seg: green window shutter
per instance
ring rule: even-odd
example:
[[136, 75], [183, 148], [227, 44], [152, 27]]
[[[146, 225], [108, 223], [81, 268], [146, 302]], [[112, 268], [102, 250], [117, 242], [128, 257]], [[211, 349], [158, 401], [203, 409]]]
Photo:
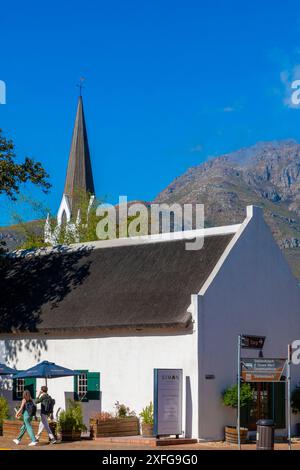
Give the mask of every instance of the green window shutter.
[[273, 393], [274, 407], [274, 415], [275, 427], [278, 428], [285, 428], [286, 424], [286, 399], [285, 401], [286, 395], [286, 386], [285, 382], [274, 382], [273, 385], [274, 395]]
[[[74, 400], [78, 401], [79, 400], [78, 395], [78, 384], [77, 375], [74, 375], [73, 379], [74, 383]], [[75, 372], [79, 372], [79, 370], [75, 370]]]
[[32, 397], [33, 398], [35, 399], [36, 397], [36, 378], [25, 378], [24, 385], [24, 390], [29, 390]]
[[[74, 385], [74, 400], [77, 401], [79, 400], [78, 393], [78, 377], [76, 376], [73, 377]], [[75, 372], [80, 372], [79, 370], [75, 370]]]
[[88, 400], [100, 400], [100, 373], [98, 372], [88, 372], [87, 377], [87, 384], [88, 392], [87, 396]]

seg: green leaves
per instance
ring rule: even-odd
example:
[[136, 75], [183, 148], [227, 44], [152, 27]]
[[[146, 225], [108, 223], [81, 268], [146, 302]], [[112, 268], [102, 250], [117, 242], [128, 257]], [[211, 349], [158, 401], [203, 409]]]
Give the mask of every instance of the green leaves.
[[8, 402], [4, 397], [0, 397], [0, 428], [2, 427], [3, 421], [9, 417], [9, 407]]
[[[238, 385], [236, 384], [230, 387], [229, 387], [223, 392], [222, 397], [222, 401], [224, 406], [236, 408], [238, 405]], [[245, 407], [252, 403], [254, 398], [253, 395], [253, 391], [249, 383], [242, 383], [240, 391], [240, 406]]]
[[135, 411], [131, 410], [130, 409], [130, 408], [123, 404], [121, 404], [118, 400], [115, 404], [116, 412], [116, 417], [119, 418], [123, 418], [127, 417], [134, 416], [136, 415]]
[[9, 140], [4, 137], [0, 128], [0, 194], [3, 193], [10, 197], [11, 199], [15, 200], [18, 193], [19, 193], [21, 184], [28, 182], [41, 187], [44, 192], [47, 192], [51, 186], [47, 180], [49, 176], [40, 163], [33, 160], [33, 159], [26, 157], [24, 163], [16, 163], [15, 159], [16, 157], [14, 144], [12, 140]]
[[141, 419], [142, 417], [142, 422], [145, 424], [152, 424], [154, 423], [154, 419], [153, 404], [151, 401], [148, 407], [147, 405], [142, 411], [140, 414]]
[[70, 399], [68, 401], [68, 406], [67, 410], [64, 410], [60, 412], [58, 420], [58, 426], [61, 431], [85, 431], [86, 427], [83, 422], [83, 417], [81, 404]]

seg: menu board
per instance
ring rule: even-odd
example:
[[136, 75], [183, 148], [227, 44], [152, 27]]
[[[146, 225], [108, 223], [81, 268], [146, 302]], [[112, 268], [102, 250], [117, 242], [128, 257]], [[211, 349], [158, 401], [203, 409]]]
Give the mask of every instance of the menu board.
[[154, 369], [154, 433], [156, 436], [171, 435], [178, 435], [182, 434], [182, 403], [183, 373], [182, 369]]

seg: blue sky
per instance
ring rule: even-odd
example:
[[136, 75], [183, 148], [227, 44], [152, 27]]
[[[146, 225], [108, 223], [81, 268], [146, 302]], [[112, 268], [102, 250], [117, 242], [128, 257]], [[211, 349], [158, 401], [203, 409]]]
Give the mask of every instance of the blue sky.
[[[300, 110], [289, 106], [290, 81], [300, 77], [300, 20], [297, 2], [292, 0], [237, 1], [229, 0], [67, 0], [36, 1], [36, 0], [0, 2], [0, 78], [7, 84], [7, 105], [0, 105], [0, 126], [6, 135], [14, 139], [19, 157], [31, 156], [41, 162], [51, 175], [52, 191], [45, 199], [38, 190], [29, 190], [33, 197], [44, 201], [56, 213], [62, 193], [78, 93], [76, 86], [80, 76], [86, 77], [84, 100], [97, 196], [116, 203], [120, 194], [126, 194], [131, 199], [151, 200], [175, 178], [189, 167], [203, 162], [206, 158], [266, 140], [293, 138], [300, 141]], [[3, 196], [0, 200], [0, 224], [8, 223], [10, 208]], [[29, 210], [24, 216], [29, 220], [32, 216]]]

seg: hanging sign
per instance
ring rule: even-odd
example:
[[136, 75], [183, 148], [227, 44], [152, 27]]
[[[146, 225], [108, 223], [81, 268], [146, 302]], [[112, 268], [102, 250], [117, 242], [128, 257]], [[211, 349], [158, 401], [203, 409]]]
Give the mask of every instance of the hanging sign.
[[244, 349], [263, 349], [264, 344], [265, 340], [265, 336], [241, 335], [241, 347]]
[[242, 379], [246, 382], [276, 382], [280, 381], [284, 368], [286, 364], [286, 359], [277, 358], [273, 359], [261, 358], [245, 358], [241, 360], [241, 369]]
[[178, 435], [182, 434], [182, 399], [183, 377], [183, 373], [182, 369], [154, 369], [154, 435], [158, 436], [167, 435]]

